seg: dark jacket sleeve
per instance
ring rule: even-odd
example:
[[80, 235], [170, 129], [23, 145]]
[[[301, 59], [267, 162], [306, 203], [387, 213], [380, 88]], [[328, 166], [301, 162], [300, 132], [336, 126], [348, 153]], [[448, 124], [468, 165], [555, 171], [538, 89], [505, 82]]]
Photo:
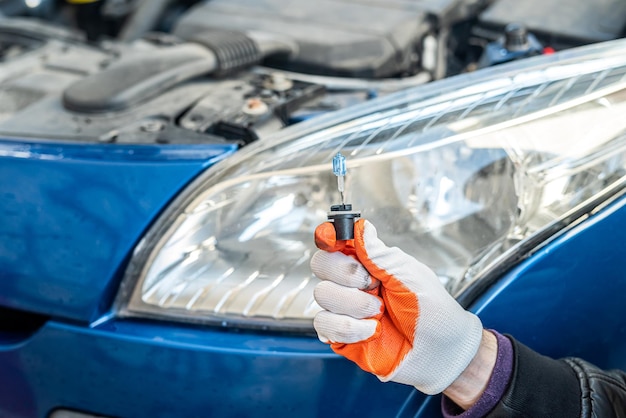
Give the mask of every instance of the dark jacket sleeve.
[[626, 374], [621, 371], [603, 371], [580, 359], [572, 358], [555, 360], [537, 353], [512, 338], [514, 353], [514, 364], [510, 383], [500, 401], [487, 417], [549, 417], [553, 418], [588, 417], [626, 417]]
[[626, 417], [626, 372], [619, 370], [604, 371], [589, 363], [577, 358], [568, 358], [563, 360], [574, 370], [578, 378], [582, 395], [581, 400], [581, 417]]

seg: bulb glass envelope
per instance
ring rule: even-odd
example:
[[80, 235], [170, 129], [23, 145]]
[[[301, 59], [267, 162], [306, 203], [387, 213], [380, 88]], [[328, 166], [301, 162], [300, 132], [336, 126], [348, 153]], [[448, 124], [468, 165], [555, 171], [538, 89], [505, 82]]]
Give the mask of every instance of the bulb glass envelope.
[[312, 296], [317, 279], [310, 273], [309, 259], [316, 250], [312, 238], [315, 227], [325, 220], [329, 207], [340, 202], [331, 160], [339, 151], [347, 157], [346, 200], [377, 228], [380, 236], [388, 245], [395, 245], [429, 265], [454, 295], [555, 223], [561, 222], [578, 207], [606, 199], [607, 191], [622, 189], [626, 158], [626, 41], [617, 41], [527, 60], [432, 83], [286, 129], [280, 134], [247, 147], [204, 173], [171, 205], [135, 251], [120, 296], [122, 314], [218, 324], [309, 332], [312, 328], [312, 318], [319, 309]]

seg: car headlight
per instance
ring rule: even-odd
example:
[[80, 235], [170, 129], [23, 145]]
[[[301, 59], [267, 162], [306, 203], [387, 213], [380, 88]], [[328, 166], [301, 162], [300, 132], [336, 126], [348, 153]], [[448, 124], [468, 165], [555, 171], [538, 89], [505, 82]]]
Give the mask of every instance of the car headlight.
[[120, 297], [122, 314], [231, 325], [311, 331], [313, 315], [320, 309], [311, 295], [317, 280], [309, 271], [309, 259], [315, 250], [312, 237], [315, 227], [326, 218], [328, 207], [340, 201], [331, 167], [332, 158], [339, 150], [348, 158], [347, 200], [376, 226], [382, 239], [405, 250], [430, 266], [453, 294], [536, 237], [548, 238], [551, 226], [571, 221], [572, 210], [599, 203], [623, 185], [626, 151], [626, 42], [618, 41], [524, 61], [436, 82], [290, 128], [271, 139], [260, 141], [208, 170], [175, 201], [139, 245], [130, 264]]

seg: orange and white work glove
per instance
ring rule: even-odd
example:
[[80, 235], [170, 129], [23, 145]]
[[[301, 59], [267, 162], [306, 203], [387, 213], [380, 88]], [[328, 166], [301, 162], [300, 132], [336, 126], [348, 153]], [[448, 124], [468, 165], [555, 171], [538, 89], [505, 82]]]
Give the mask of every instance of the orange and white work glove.
[[414, 386], [423, 393], [434, 394], [442, 392], [463, 372], [477, 352], [482, 338], [482, 324], [477, 316], [463, 309], [445, 289], [433, 271], [396, 247], [387, 247], [377, 236], [377, 231], [371, 223], [360, 218], [354, 225], [354, 241], [335, 241], [335, 230], [331, 223], [320, 224], [315, 233], [316, 244], [320, 250], [311, 259], [311, 270], [322, 281], [316, 286], [314, 294], [316, 300], [323, 309], [315, 316], [314, 325], [320, 340], [330, 344], [333, 351], [353, 361], [364, 370], [374, 374], [382, 381], [392, 381]]

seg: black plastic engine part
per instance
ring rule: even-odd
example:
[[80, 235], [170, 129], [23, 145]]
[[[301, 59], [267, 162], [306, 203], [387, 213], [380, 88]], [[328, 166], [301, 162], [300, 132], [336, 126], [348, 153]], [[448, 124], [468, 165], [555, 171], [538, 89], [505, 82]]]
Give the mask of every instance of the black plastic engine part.
[[527, 30], [523, 25], [517, 23], [513, 23], [506, 26], [504, 32], [504, 40], [503, 45], [508, 51], [515, 52], [524, 51], [528, 50], [530, 45], [530, 41], [529, 34]]
[[221, 76], [230, 74], [259, 62], [262, 58], [261, 53], [255, 41], [241, 32], [225, 30], [208, 30], [192, 36], [189, 40], [192, 42], [198, 43], [205, 46], [215, 54], [217, 61], [217, 68], [212, 75]]
[[229, 121], [222, 121], [220, 120], [213, 125], [211, 132], [215, 135], [231, 140], [239, 140], [243, 142], [243, 144], [249, 144], [259, 139], [258, 136], [252, 127], [252, 125], [245, 125], [239, 124]]
[[503, 35], [497, 40], [488, 44], [487, 45], [477, 65], [481, 68], [504, 63], [519, 59], [523, 59], [543, 53], [543, 46], [531, 32], [530, 34], [523, 25], [516, 23], [511, 23], [505, 27]]
[[177, 23], [174, 33], [184, 39], [189, 39], [196, 34], [209, 29], [221, 29], [252, 33], [262, 33], [298, 45], [290, 56], [279, 56], [265, 62], [277, 67], [290, 70], [321, 74], [373, 78], [386, 77], [416, 72], [419, 66], [421, 42], [426, 35], [435, 31], [441, 22], [457, 18], [468, 11], [467, 5], [481, 2], [470, 0], [433, 0], [424, 2], [412, 0], [293, 0], [287, 3], [282, 0], [211, 0], [191, 8]]
[[626, 2], [622, 0], [595, 0], [591, 1], [571, 0], [497, 0], [480, 15], [480, 23], [484, 28], [500, 31], [508, 24], [512, 22], [519, 22], [542, 39], [546, 39], [550, 45], [564, 47], [604, 41], [615, 39], [621, 36], [626, 25]]
[[274, 109], [274, 113], [284, 124], [288, 124], [293, 114], [302, 107], [306, 103], [323, 96], [326, 90], [325, 90], [324, 86], [300, 82], [293, 82], [293, 88], [281, 95], [283, 99]]

